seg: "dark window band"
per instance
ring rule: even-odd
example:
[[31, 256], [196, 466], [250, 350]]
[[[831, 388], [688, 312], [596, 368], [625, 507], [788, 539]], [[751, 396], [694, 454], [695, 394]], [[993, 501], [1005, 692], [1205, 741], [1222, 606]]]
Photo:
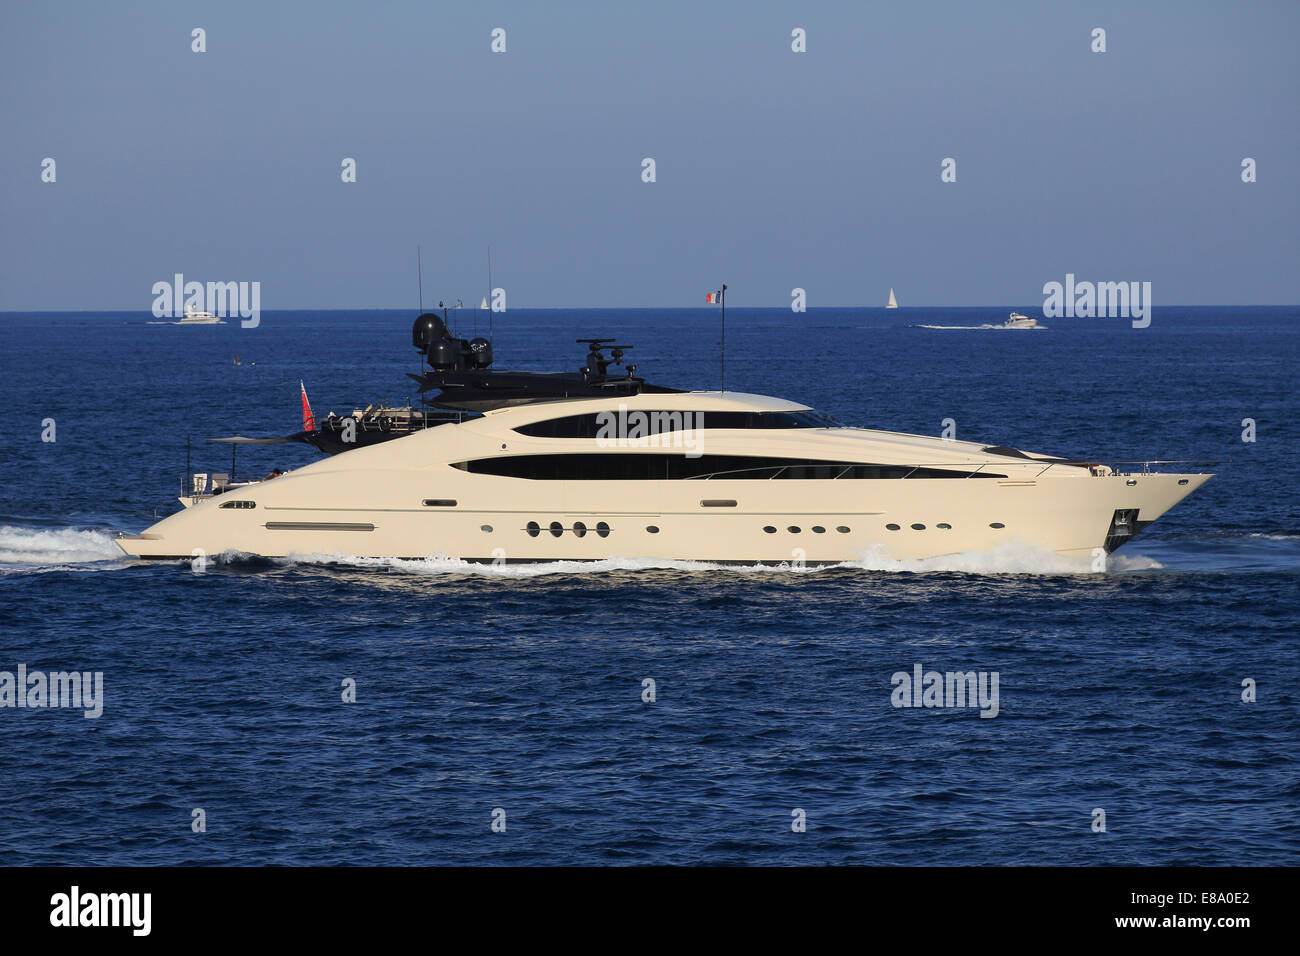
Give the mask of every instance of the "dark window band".
[[840, 423], [826, 415], [811, 411], [789, 412], [703, 412], [629, 409], [625, 412], [609, 411], [562, 417], [518, 426], [513, 431], [533, 437], [560, 438], [596, 438], [602, 434], [602, 425], [612, 437], [630, 437], [623, 432], [623, 428], [635, 429], [639, 435], [649, 436], [699, 428], [716, 429], [762, 429], [839, 427]]
[[906, 465], [888, 465], [755, 456], [705, 455], [693, 458], [679, 454], [631, 453], [608, 452], [495, 457], [454, 463], [453, 467], [470, 473], [536, 480], [709, 480], [831, 479], [852, 480], [937, 478], [1006, 478], [1003, 474]]

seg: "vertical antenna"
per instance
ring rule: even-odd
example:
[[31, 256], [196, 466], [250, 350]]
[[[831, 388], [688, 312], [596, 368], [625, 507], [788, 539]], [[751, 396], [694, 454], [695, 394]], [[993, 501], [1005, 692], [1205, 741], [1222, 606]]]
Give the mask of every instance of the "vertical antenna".
[[423, 313], [422, 294], [422, 262], [420, 246], [417, 244], [417, 265], [419, 280], [419, 307], [420, 313]]
[[494, 338], [493, 331], [493, 310], [492, 295], [493, 295], [492, 282], [491, 249], [489, 244], [487, 249], [488, 261], [488, 292], [487, 290], [489, 309], [489, 340], [491, 344]]

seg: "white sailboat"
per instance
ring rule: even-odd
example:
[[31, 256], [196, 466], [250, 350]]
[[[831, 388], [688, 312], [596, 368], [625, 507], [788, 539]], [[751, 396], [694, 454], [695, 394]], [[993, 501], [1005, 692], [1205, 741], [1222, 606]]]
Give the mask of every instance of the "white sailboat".
[[488, 305], [486, 297], [484, 297], [479, 308], [482, 310], [488, 310]]
[[897, 302], [893, 288], [891, 287], [887, 304], [884, 308], [891, 309], [895, 309], [899, 308], [898, 302]]

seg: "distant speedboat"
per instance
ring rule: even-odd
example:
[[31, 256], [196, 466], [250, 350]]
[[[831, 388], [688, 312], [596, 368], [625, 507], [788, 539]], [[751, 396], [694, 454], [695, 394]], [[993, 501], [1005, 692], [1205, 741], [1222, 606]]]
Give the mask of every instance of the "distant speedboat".
[[1007, 329], [1032, 329], [1047, 328], [1044, 326], [1040, 326], [1036, 319], [1017, 312], [1011, 312], [1008, 321], [1001, 327]]
[[183, 317], [177, 324], [181, 325], [216, 324], [223, 324], [221, 317], [209, 312], [188, 307], [187, 308]]
[[889, 309], [895, 309], [899, 308], [898, 302], [897, 302], [893, 288], [891, 287], [887, 304], [884, 308]]

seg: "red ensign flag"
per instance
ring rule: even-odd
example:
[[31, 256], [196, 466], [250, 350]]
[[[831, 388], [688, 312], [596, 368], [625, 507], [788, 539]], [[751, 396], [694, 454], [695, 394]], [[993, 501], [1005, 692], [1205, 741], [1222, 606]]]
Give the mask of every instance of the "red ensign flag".
[[313, 431], [315, 426], [313, 414], [305, 391], [305, 387], [300, 379], [301, 398], [302, 404], [302, 427], [304, 431]]

